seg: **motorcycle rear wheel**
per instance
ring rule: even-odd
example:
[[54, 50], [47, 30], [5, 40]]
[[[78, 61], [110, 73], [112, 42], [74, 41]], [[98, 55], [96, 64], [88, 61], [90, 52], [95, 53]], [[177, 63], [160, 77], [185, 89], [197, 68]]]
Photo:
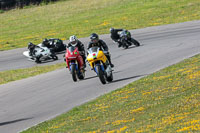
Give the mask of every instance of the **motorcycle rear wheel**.
[[58, 60], [58, 56], [54, 55], [53, 57], [52, 55], [53, 60]]

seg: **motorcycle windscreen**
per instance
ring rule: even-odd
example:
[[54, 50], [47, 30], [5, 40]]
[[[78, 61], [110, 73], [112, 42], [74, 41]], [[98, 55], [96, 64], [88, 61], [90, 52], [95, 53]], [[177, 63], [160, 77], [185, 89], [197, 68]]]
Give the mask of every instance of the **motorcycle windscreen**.
[[77, 47], [71, 46], [67, 49], [71, 52], [73, 52], [76, 48]]
[[120, 34], [120, 37], [126, 36], [126, 32], [124, 31], [123, 30]]
[[99, 47], [91, 47], [88, 51], [89, 54], [96, 53], [98, 53], [99, 49]]

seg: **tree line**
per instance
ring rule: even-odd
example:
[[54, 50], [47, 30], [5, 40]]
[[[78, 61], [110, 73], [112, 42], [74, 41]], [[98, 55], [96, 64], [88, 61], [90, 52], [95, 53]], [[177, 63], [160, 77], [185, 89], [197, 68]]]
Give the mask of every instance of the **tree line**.
[[47, 3], [55, 1], [59, 1], [57, 0], [0, 0], [0, 9], [2, 10], [9, 9], [17, 7], [20, 8], [24, 8], [22, 7], [27, 6], [31, 4], [38, 5], [42, 2], [47, 4]]

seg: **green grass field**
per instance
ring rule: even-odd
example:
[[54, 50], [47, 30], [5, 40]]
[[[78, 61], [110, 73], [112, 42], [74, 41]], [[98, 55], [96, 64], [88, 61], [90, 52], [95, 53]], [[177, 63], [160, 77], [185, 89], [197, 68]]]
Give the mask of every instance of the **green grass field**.
[[0, 85], [3, 84], [13, 81], [14, 81], [26, 78], [33, 76], [39, 75], [40, 74], [45, 73], [56, 70], [57, 69], [64, 68], [65, 65], [66, 67], [65, 63], [57, 63], [59, 64], [52, 65], [42, 66], [38, 66], [29, 68], [21, 69], [12, 70], [4, 71], [0, 72]]
[[[52, 133], [59, 132], [84, 132], [93, 133], [106, 132], [110, 133], [121, 132], [194, 132], [200, 132], [200, 54], [177, 64], [169, 67], [154, 74], [141, 79], [126, 86], [96, 99], [79, 107], [77, 107], [66, 113], [51, 120], [29, 129], [24, 132]], [[33, 6], [23, 9], [17, 9], [0, 13], [0, 51], [5, 50], [18, 48], [26, 46], [28, 42], [39, 43], [45, 38], [60, 38], [64, 40], [74, 33], [79, 37], [87, 37], [93, 32], [100, 34], [108, 33], [110, 27], [132, 29], [144, 28], [145, 27], [182, 22], [200, 19], [200, 0], [67, 0], [52, 4], [39, 6]], [[64, 63], [54, 65], [37, 67], [0, 72], [0, 84], [25, 78], [65, 67]]]
[[67, 113], [61, 115], [49, 121], [44, 122], [36, 126], [31, 128], [23, 133], [65, 133], [63, 132], [72, 133], [99, 133], [104, 132], [111, 133], [126, 132], [130, 133], [137, 132], [137, 133], [144, 132], [160, 132], [164, 133], [185, 132], [200, 132], [200, 61], [200, 54], [194, 57], [183, 61], [182, 62], [164, 69], [121, 88], [110, 93], [102, 96], [90, 102], [78, 107], [76, 107]]
[[53, 4], [38, 6], [33, 6], [29, 8], [21, 9], [17, 9], [5, 12], [0, 14], [0, 51], [5, 50], [17, 48], [24, 47], [26, 46], [28, 42], [39, 43], [45, 38], [53, 38], [51, 37], [60, 38], [65, 41], [70, 35], [74, 34], [80, 37], [85, 37], [89, 36], [93, 31], [99, 34], [108, 33], [110, 27], [133, 29], [141, 28], [151, 26], [182, 22], [200, 19], [200, 0], [69, 0], [65, 1], [57, 2]]

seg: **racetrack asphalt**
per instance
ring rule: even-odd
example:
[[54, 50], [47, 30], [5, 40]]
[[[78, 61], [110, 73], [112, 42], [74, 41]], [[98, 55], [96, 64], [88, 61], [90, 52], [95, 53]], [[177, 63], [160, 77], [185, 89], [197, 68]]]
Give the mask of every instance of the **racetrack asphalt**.
[[[98, 97], [99, 96], [121, 87], [140, 78], [148, 75], [168, 66], [176, 63], [200, 53], [200, 21], [193, 21], [189, 22], [144, 28], [144, 29], [131, 30], [132, 36], [142, 44], [142, 46], [138, 47], [133, 46], [128, 49], [118, 48], [116, 44], [113, 43], [108, 34], [99, 36], [109, 45], [112, 61], [115, 66], [113, 75], [114, 77], [114, 81], [103, 86], [94, 72], [90, 70], [89, 66], [87, 64], [86, 79], [78, 82], [73, 82], [69, 71], [65, 68], [54, 71], [25, 79], [8, 83], [6, 84], [0, 85], [0, 132], [5, 133], [13, 133], [21, 131], [43, 121], [50, 119], [75, 107]], [[27, 48], [18, 49], [0, 52], [0, 71], [21, 68], [31, 67], [36, 65], [35, 63], [27, 60], [21, 53]], [[59, 62], [63, 62], [62, 55], [60, 53], [58, 61], [45, 63], [40, 65], [57, 63]], [[87, 44], [90, 38], [82, 38], [80, 40]]]

